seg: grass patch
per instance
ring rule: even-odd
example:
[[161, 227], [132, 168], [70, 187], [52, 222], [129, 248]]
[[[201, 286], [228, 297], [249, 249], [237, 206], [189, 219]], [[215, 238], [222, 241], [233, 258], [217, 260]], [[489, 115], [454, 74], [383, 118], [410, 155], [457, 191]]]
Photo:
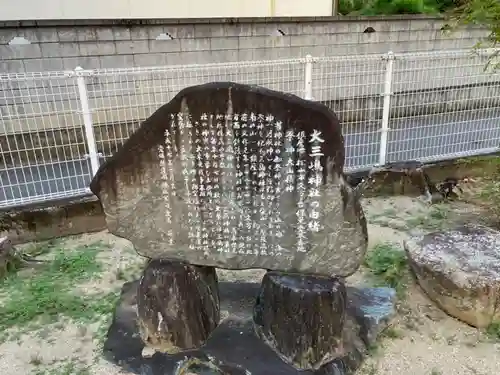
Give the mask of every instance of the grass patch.
[[450, 225], [452, 213], [449, 206], [445, 204], [437, 204], [433, 205], [427, 213], [412, 217], [406, 220], [405, 222], [407, 229], [418, 228], [425, 230], [435, 230], [444, 229], [448, 225]]
[[455, 164], [473, 165], [474, 164], [484, 164], [484, 163], [492, 165], [500, 164], [500, 159], [498, 154], [491, 154], [493, 155], [477, 156], [472, 157], [460, 158], [455, 160]]
[[54, 256], [50, 262], [32, 274], [27, 276], [22, 273], [9, 275], [1, 284], [1, 293], [4, 298], [0, 307], [0, 331], [4, 332], [12, 327], [33, 328], [33, 324], [51, 324], [63, 317], [69, 318], [75, 321], [92, 322], [97, 321], [101, 314], [107, 314], [112, 310], [117, 297], [115, 292], [104, 295], [94, 296], [81, 295], [75, 292], [75, 286], [92, 279], [98, 279], [102, 271], [102, 265], [97, 259], [98, 253], [110, 247], [101, 243], [95, 243], [90, 245], [83, 246], [70, 250], [65, 249], [61, 246], [56, 246], [53, 250]]
[[374, 213], [369, 215], [369, 218], [370, 222], [385, 223], [389, 220], [398, 217], [398, 213], [396, 209], [394, 208], [387, 208], [380, 212]]
[[481, 206], [486, 209], [487, 213], [486, 222], [490, 225], [497, 227], [500, 225], [500, 157], [497, 155], [496, 155], [483, 158], [483, 168], [481, 190], [474, 195], [473, 199], [478, 201]]
[[127, 265], [126, 268], [121, 268], [117, 270], [116, 271], [115, 276], [117, 280], [120, 280], [126, 282], [128, 282], [139, 279], [141, 275], [143, 271], [143, 270], [147, 264], [147, 261], [143, 262], [141, 262], [141, 261], [134, 264]]
[[456, 218], [450, 205], [446, 203], [442, 203], [440, 204], [435, 204], [429, 207], [415, 211], [398, 212], [396, 209], [391, 208], [383, 211], [384, 212], [371, 215], [367, 215], [369, 222], [380, 226], [392, 228], [396, 230], [407, 231], [414, 229], [419, 229], [428, 231], [444, 229], [453, 223], [452, 219]]
[[91, 375], [91, 371], [89, 366], [79, 363], [75, 361], [69, 361], [64, 363], [55, 365], [49, 368], [37, 369], [32, 372], [33, 375]]
[[392, 339], [400, 339], [404, 337], [404, 335], [402, 331], [393, 327], [388, 327], [381, 333], [382, 337], [384, 337]]
[[409, 278], [406, 254], [400, 249], [389, 243], [383, 243], [381, 244], [377, 244], [367, 255], [365, 259], [365, 265], [374, 277], [377, 285], [391, 287], [395, 289], [399, 297], [404, 297]]
[[484, 184], [481, 190], [477, 195], [478, 199], [483, 202], [487, 205], [487, 209], [488, 215], [493, 222], [493, 225], [497, 226], [500, 222], [500, 172], [491, 178], [486, 179]]

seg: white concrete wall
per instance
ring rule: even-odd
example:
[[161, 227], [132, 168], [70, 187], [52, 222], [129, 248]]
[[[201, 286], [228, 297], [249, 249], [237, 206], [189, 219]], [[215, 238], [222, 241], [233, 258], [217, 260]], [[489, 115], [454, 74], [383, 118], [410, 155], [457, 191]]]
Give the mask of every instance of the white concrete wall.
[[0, 20], [44, 20], [101, 19], [133, 19], [166, 18], [174, 19], [207, 18], [265, 17], [285, 17], [330, 16], [332, 11], [332, 0], [314, 0], [310, 1], [298, 0], [15, 0], [0, 0]]

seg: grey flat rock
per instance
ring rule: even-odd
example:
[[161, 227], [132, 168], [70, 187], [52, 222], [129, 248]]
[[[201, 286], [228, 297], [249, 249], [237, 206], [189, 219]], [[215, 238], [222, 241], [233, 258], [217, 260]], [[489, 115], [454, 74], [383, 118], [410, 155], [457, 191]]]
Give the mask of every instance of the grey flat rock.
[[487, 327], [492, 321], [500, 319], [500, 312], [498, 308], [500, 300], [500, 232], [480, 225], [465, 225], [452, 230], [432, 233], [408, 240], [404, 244], [411, 268], [415, 274], [419, 284], [429, 297], [448, 314], [476, 327]]
[[169, 103], [160, 108], [140, 126], [117, 153], [102, 165], [90, 185], [92, 191], [101, 201], [109, 230], [114, 234], [130, 240], [139, 254], [150, 258], [178, 260], [194, 264], [230, 269], [258, 268], [326, 275], [348, 276], [357, 270], [367, 250], [367, 229], [359, 194], [344, 181], [344, 143], [339, 120], [326, 106], [289, 95], [259, 87], [226, 82], [189, 87], [183, 90]]

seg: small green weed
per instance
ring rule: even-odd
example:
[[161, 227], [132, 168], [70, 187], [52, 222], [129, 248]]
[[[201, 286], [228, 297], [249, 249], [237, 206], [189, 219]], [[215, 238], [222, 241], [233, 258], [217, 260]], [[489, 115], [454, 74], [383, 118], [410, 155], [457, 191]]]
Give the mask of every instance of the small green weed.
[[450, 222], [451, 212], [449, 206], [443, 204], [432, 206], [428, 213], [423, 214], [407, 219], [405, 223], [407, 228], [418, 228], [426, 230], [435, 230], [442, 229]]
[[397, 218], [398, 215], [396, 209], [392, 208], [388, 208], [381, 212], [375, 213], [377, 214], [372, 214], [368, 216], [369, 222], [372, 224], [376, 224], [384, 227], [389, 226], [388, 223], [391, 219], [396, 218]]
[[116, 271], [115, 276], [117, 280], [128, 281], [130, 281], [138, 279], [142, 273], [144, 267], [143, 263], [137, 263], [135, 264], [129, 265], [125, 268], [121, 268], [117, 270]]
[[376, 365], [370, 364], [365, 373], [368, 375], [376, 375], [377, 373], [377, 368], [374, 366]]
[[500, 321], [493, 321], [486, 329], [486, 333], [489, 338], [495, 340], [495, 341], [499, 341], [500, 339]]
[[486, 180], [482, 188], [481, 192], [479, 192], [477, 198], [488, 203], [488, 211], [495, 224], [500, 224], [500, 172], [493, 177], [493, 178]]
[[373, 356], [378, 354], [380, 351], [380, 347], [378, 343], [372, 343], [367, 346], [367, 350], [369, 354]]
[[401, 339], [404, 335], [402, 331], [393, 327], [388, 327], [382, 332], [382, 336], [385, 337], [393, 339]]
[[406, 256], [404, 252], [390, 243], [383, 243], [381, 244], [377, 244], [367, 255], [365, 259], [365, 264], [370, 270], [377, 280], [378, 284], [388, 286], [395, 288], [400, 297], [404, 296], [404, 291], [405, 291], [408, 279], [408, 269]]
[[30, 359], [30, 364], [37, 367], [42, 365], [43, 363], [43, 362], [42, 358], [38, 355], [32, 355]]
[[441, 205], [435, 205], [430, 212], [429, 215], [430, 218], [436, 220], [444, 220], [448, 218], [450, 213], [449, 208], [445, 206]]
[[91, 375], [90, 366], [85, 365], [74, 361], [69, 361], [62, 364], [57, 364], [57, 365], [42, 369], [37, 369], [31, 373], [34, 375]]
[[500, 158], [498, 154], [489, 156], [464, 159], [460, 160], [471, 163], [478, 163], [482, 177], [483, 175], [481, 190], [474, 198], [483, 202], [488, 211], [488, 220], [489, 224], [497, 225], [500, 224]]

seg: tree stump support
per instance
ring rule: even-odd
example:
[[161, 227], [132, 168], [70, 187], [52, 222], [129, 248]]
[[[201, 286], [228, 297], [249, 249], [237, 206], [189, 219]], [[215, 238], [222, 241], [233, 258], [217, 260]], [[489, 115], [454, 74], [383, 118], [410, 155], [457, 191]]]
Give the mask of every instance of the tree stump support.
[[347, 299], [345, 284], [339, 279], [317, 276], [309, 276], [271, 271], [264, 276], [259, 294], [254, 309], [254, 327], [258, 336], [279, 355], [282, 360], [299, 370], [317, 370], [323, 365], [344, 354], [342, 333], [345, 319]]
[[164, 353], [174, 354], [184, 350], [196, 349], [203, 345], [209, 336], [219, 323], [220, 317], [220, 306], [217, 274], [214, 267], [197, 266], [174, 261], [158, 260], [150, 260], [144, 271], [138, 289], [137, 303], [139, 331], [142, 339], [147, 346]]

